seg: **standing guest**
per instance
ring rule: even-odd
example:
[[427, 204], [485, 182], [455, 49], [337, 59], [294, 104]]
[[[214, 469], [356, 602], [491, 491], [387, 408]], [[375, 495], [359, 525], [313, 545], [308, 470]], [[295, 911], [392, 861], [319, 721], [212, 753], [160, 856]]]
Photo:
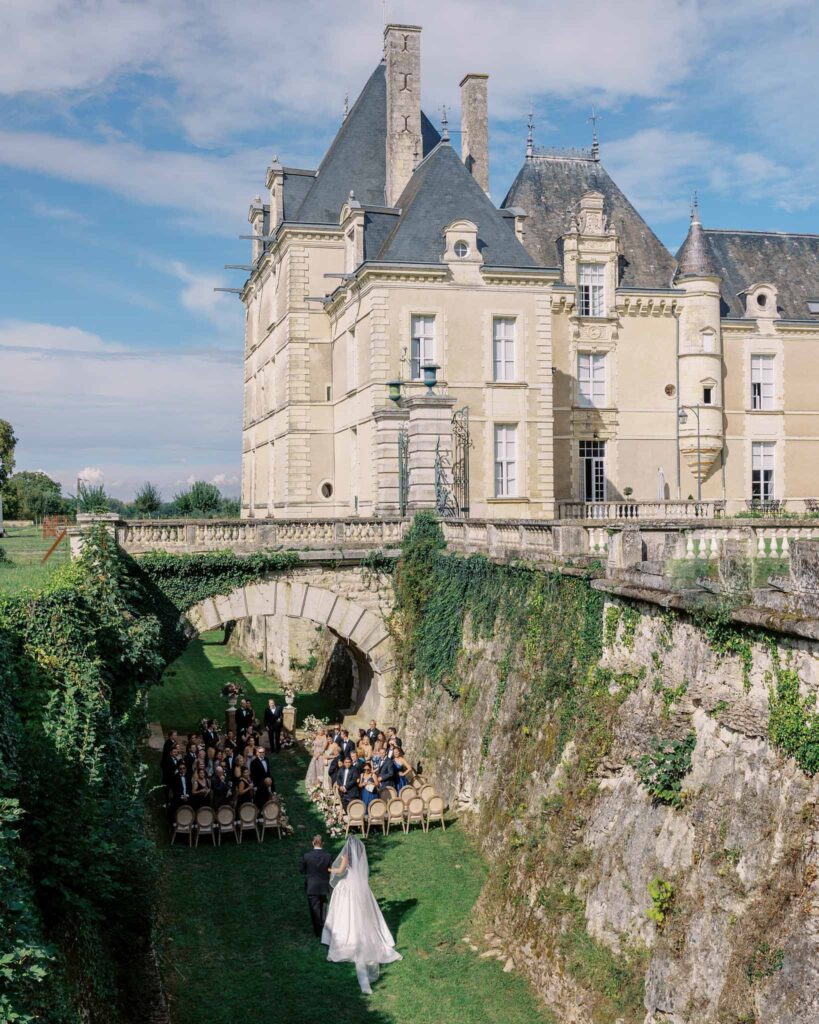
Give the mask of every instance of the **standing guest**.
[[240, 780], [246, 767], [243, 755], [237, 754], [234, 759], [234, 762], [232, 770], [232, 788], [235, 793]]
[[245, 765], [246, 767], [251, 768], [250, 767], [255, 755], [255, 745], [249, 742], [245, 745], [243, 753]]
[[236, 789], [236, 804], [239, 806], [244, 803], [252, 801], [253, 795], [253, 786], [248, 769], [244, 768], [239, 779]]
[[255, 711], [252, 704], [249, 698], [246, 702], [246, 706], [249, 717], [249, 729], [255, 729], [256, 725], [256, 718]]
[[228, 801], [230, 794], [230, 789], [223, 767], [217, 764], [211, 783], [211, 794], [214, 807], [217, 808]]
[[248, 703], [246, 699], [242, 698], [235, 714], [236, 733], [238, 738], [241, 742], [252, 721], [252, 715], [248, 709]]
[[335, 776], [338, 769], [340, 753], [340, 749], [337, 744], [331, 741], [324, 754], [325, 768], [325, 775], [324, 780], [325, 784], [325, 788], [329, 793], [335, 781]]
[[414, 776], [414, 772], [411, 766], [404, 756], [400, 747], [397, 747], [393, 757], [393, 761], [397, 783], [397, 791], [399, 792], [406, 786], [411, 783]]
[[332, 742], [340, 747], [342, 738], [341, 733], [341, 724], [334, 724], [329, 728], [329, 732]]
[[282, 709], [277, 706], [275, 699], [271, 697], [268, 701], [268, 706], [265, 711], [264, 716], [264, 723], [268, 733], [270, 748], [273, 753], [278, 753], [281, 748], [281, 735], [283, 727], [283, 714]]
[[305, 876], [305, 887], [313, 930], [316, 937], [321, 938], [326, 913], [327, 901], [329, 893], [330, 868], [332, 864], [332, 857], [323, 848], [323, 841], [321, 835], [314, 835], [312, 842], [312, 850], [303, 855], [299, 871]]
[[361, 777], [360, 783], [361, 797], [365, 805], [366, 810], [368, 813], [369, 804], [379, 796], [379, 784], [377, 776], [374, 772], [371, 764], [365, 764]]
[[320, 728], [315, 737], [312, 744], [312, 757], [306, 774], [306, 785], [308, 790], [323, 784], [325, 775], [325, 764], [324, 755], [328, 745], [328, 738], [324, 728]]
[[207, 720], [205, 728], [203, 732], [203, 741], [207, 749], [211, 747], [215, 748], [218, 746], [219, 738], [218, 732], [215, 724], [215, 720], [211, 718]]
[[170, 800], [172, 796], [172, 790], [174, 779], [178, 771], [178, 766], [180, 762], [178, 747], [174, 745], [170, 750], [166, 758], [163, 758], [161, 765], [162, 780], [167, 790], [167, 799]]
[[173, 814], [180, 805], [190, 803], [191, 797], [191, 791], [184, 762], [180, 760], [177, 773], [173, 781], [173, 795], [169, 810]]
[[394, 762], [388, 751], [383, 754], [378, 771], [378, 776], [382, 786], [392, 786], [396, 785], [396, 770]]
[[385, 755], [384, 745], [378, 739], [374, 745], [371, 759], [374, 770], [378, 773], [380, 767]]
[[375, 720], [371, 720], [367, 734], [371, 744], [374, 747], [379, 738], [379, 731]]
[[355, 743], [350, 739], [348, 730], [342, 728], [341, 733], [341, 743], [339, 744], [342, 756], [346, 756], [349, 754], [351, 757], [355, 752]]
[[209, 777], [213, 775], [213, 772], [216, 765], [217, 756], [217, 752], [215, 747], [212, 746], [207, 748], [205, 760], [206, 771], [207, 771]]
[[371, 760], [373, 752], [369, 737], [365, 732], [363, 734], [357, 745], [356, 751], [359, 759], [362, 762], [368, 762]]
[[397, 735], [397, 731], [395, 727], [389, 727], [388, 730], [387, 740], [388, 746], [392, 746], [394, 748], [404, 748], [401, 740]]
[[210, 784], [205, 769], [200, 767], [197, 770], [193, 778], [191, 788], [191, 802], [193, 807], [197, 809], [210, 802]]
[[184, 760], [187, 774], [190, 776], [194, 769], [197, 758], [197, 751], [195, 743], [188, 742]]
[[229, 730], [226, 735], [223, 741], [223, 749], [226, 751], [230, 750], [233, 751], [236, 747], [236, 738], [233, 730]]
[[360, 799], [359, 776], [358, 769], [353, 766], [351, 757], [348, 753], [343, 760], [343, 765], [336, 775], [336, 780], [341, 796], [343, 806], [346, 808], [352, 800]]
[[266, 751], [263, 747], [257, 747], [255, 751], [255, 755], [250, 765], [250, 775], [255, 787], [258, 789], [262, 786], [264, 779], [272, 777], [270, 766]]
[[177, 746], [177, 730], [169, 730], [166, 737], [163, 747], [160, 763], [163, 768], [168, 761], [170, 757], [172, 749]]

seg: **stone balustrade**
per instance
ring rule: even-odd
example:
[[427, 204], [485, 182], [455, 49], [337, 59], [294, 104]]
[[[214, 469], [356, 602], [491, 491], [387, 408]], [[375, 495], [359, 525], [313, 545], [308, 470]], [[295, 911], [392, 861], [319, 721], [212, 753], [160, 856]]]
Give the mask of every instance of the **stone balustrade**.
[[591, 520], [624, 521], [640, 520], [661, 521], [720, 518], [723, 514], [725, 503], [721, 501], [661, 501], [654, 502], [621, 500], [620, 501], [586, 502], [558, 502], [557, 508], [559, 520]]

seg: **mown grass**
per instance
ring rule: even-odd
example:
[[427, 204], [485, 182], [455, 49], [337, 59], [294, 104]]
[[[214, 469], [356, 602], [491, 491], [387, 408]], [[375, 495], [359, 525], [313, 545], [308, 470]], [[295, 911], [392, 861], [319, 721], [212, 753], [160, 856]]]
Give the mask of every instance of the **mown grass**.
[[[284, 752], [275, 759], [273, 774], [297, 833], [291, 839], [200, 847], [168, 846], [163, 822], [158, 843], [162, 867], [162, 962], [174, 1024], [205, 1019], [211, 1024], [234, 1024], [237, 1019], [308, 1024], [337, 1019], [364, 1024], [435, 1024], [452, 1019], [460, 1024], [526, 1024], [551, 1021], [521, 977], [503, 973], [500, 963], [480, 959], [462, 940], [485, 877], [484, 865], [457, 824], [425, 835], [419, 831], [368, 840], [372, 884], [404, 959], [385, 968], [371, 998], [359, 993], [352, 964], [328, 964], [324, 948], [312, 936], [298, 864], [311, 836], [322, 825], [302, 785], [308, 758], [301, 750]], [[272, 683], [221, 643], [217, 632], [194, 642], [166, 674], [165, 685], [151, 692], [151, 718], [187, 730], [207, 714], [221, 714], [224, 703], [218, 692], [227, 679], [239, 679], [259, 711]], [[320, 697], [299, 697], [299, 714], [322, 712]], [[327, 847], [335, 854], [342, 843], [336, 840]]]
[[0, 556], [0, 594], [15, 596], [27, 591], [41, 589], [57, 569], [68, 560], [68, 541], [64, 539], [45, 564], [41, 564], [43, 557], [54, 542], [55, 538], [42, 538], [41, 527], [8, 527], [5, 537], [0, 538], [0, 551], [8, 557], [8, 562]]

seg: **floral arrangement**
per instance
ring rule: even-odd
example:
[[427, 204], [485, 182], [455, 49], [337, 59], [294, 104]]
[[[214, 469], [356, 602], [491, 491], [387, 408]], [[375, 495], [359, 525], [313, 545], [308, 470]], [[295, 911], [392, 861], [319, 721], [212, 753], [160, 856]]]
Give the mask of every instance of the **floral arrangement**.
[[221, 695], [224, 697], [237, 697], [243, 693], [243, 689], [235, 682], [231, 681], [224, 685], [221, 691]]
[[283, 801], [279, 800], [280, 812], [280, 823], [283, 836], [292, 836], [294, 833], [294, 827], [290, 822], [286, 812], [286, 809]]
[[335, 804], [331, 795], [325, 792], [323, 785], [319, 783], [308, 791], [308, 798], [315, 804], [325, 820], [326, 829], [330, 837], [337, 838], [344, 834], [345, 826], [342, 807]]
[[329, 720], [325, 718], [320, 718], [314, 715], [307, 715], [304, 720], [302, 726], [307, 738], [308, 742], [312, 742], [322, 728], [326, 729], [329, 724]]

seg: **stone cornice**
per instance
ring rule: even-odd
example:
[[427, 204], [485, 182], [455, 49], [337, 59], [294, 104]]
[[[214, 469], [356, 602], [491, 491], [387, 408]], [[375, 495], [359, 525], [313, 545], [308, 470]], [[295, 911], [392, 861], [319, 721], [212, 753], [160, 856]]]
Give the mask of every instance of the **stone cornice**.
[[648, 291], [622, 292], [618, 290], [616, 294], [616, 308], [619, 315], [624, 316], [672, 316], [676, 314], [679, 293], [675, 293], [671, 291], [652, 292]]
[[556, 268], [507, 268], [499, 267], [495, 268], [482, 266], [480, 273], [486, 283], [530, 286], [551, 287], [559, 279], [560, 270]]

